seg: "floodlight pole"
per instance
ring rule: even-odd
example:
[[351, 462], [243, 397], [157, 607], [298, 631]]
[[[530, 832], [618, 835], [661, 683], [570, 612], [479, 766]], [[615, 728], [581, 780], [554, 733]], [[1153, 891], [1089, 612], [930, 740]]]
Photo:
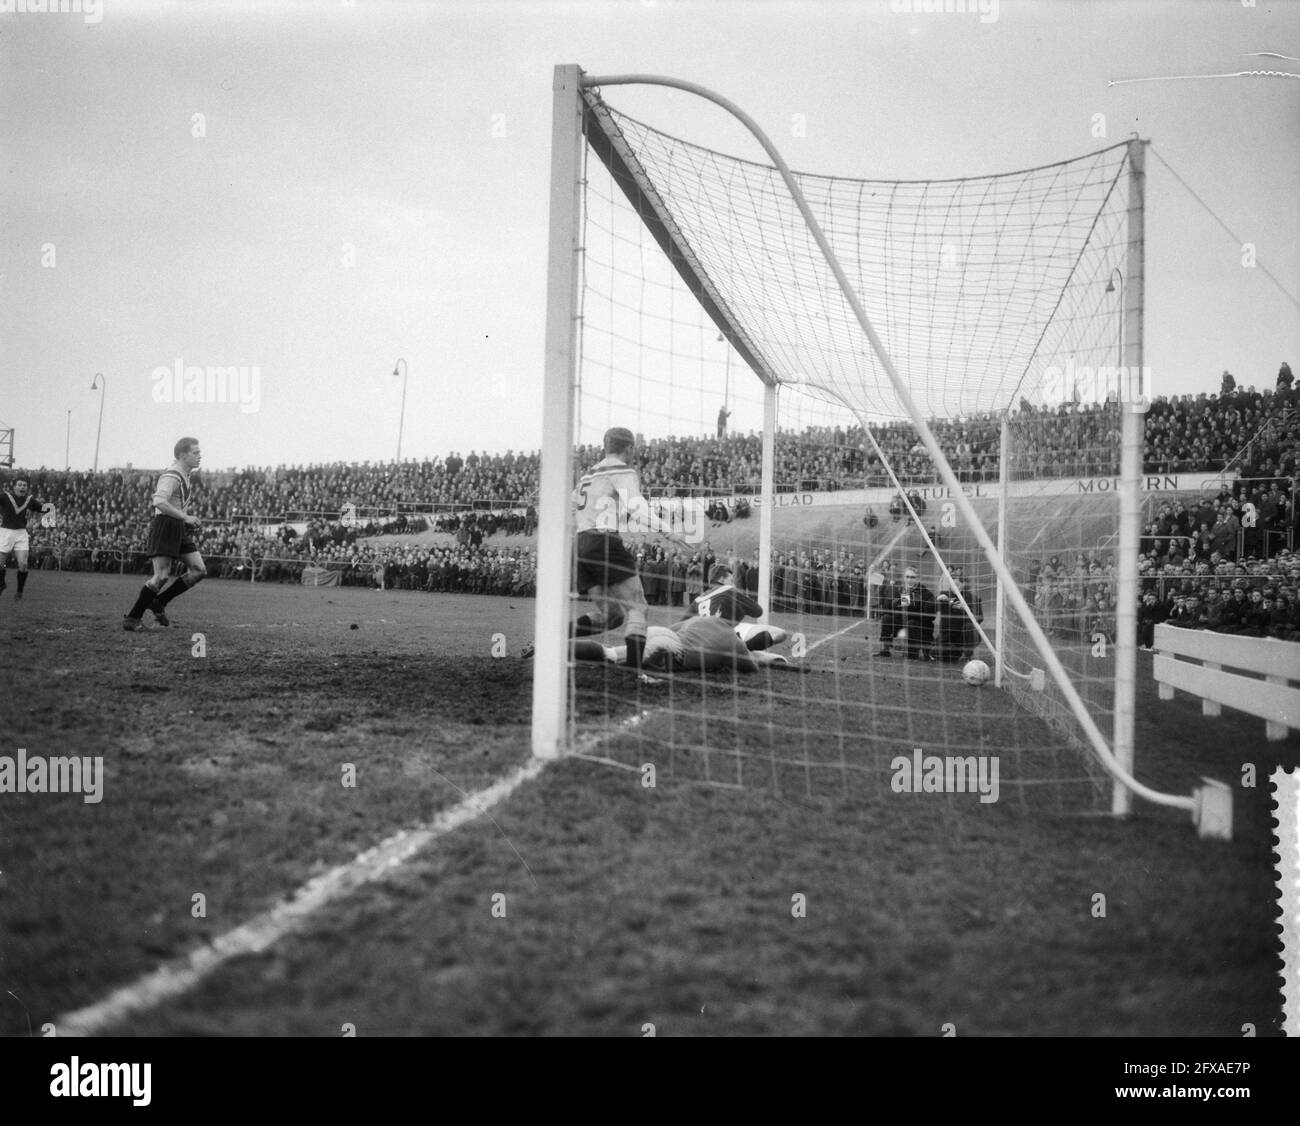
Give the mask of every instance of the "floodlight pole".
[[96, 373], [92, 381], [91, 390], [96, 389], [97, 384], [101, 392], [101, 399], [95, 449], [93, 470], [97, 473], [100, 447], [100, 441], [102, 433], [102, 424], [104, 405], [104, 401], [106, 397], [106, 379], [102, 373]]
[[393, 373], [395, 377], [400, 375], [402, 379], [402, 388], [401, 405], [399, 419], [399, 431], [397, 445], [396, 462], [401, 463], [401, 450], [404, 425], [404, 416], [407, 384], [408, 366], [404, 358], [398, 358]]
[[730, 344], [722, 333], [718, 333], [717, 341], [726, 343], [725, 362], [724, 387], [724, 397], [723, 408], [725, 410], [729, 402], [730, 382], [730, 370], [731, 348]]

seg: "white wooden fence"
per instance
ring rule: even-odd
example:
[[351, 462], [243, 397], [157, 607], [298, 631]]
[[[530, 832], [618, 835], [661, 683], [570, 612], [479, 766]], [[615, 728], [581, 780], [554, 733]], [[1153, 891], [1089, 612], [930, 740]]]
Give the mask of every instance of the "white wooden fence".
[[1154, 671], [1161, 700], [1172, 700], [1177, 689], [1202, 698], [1202, 714], [1217, 717], [1224, 705], [1265, 720], [1268, 741], [1284, 740], [1289, 729], [1300, 729], [1300, 643], [1267, 638], [1256, 638], [1162, 625], [1155, 626]]

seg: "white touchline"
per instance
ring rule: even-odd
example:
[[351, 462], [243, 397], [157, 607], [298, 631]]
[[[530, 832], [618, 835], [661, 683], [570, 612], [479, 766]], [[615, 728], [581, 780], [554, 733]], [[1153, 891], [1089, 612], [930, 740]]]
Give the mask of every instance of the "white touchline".
[[523, 783], [537, 777], [549, 760], [533, 759], [512, 774], [471, 795], [438, 815], [426, 826], [399, 831], [349, 862], [307, 882], [290, 898], [187, 955], [171, 961], [90, 1006], [63, 1015], [55, 1020], [57, 1036], [88, 1036], [190, 990], [226, 962], [236, 957], [263, 952], [325, 905], [388, 873], [442, 836], [481, 815], [513, 793]]
[[[482, 815], [557, 760], [532, 759], [517, 771], [442, 812], [427, 826], [399, 831], [351, 861], [305, 883], [293, 896], [216, 939], [207, 946], [173, 960], [112, 993], [99, 1002], [56, 1018], [55, 1025], [57, 1036], [90, 1036], [188, 991], [226, 962], [236, 957], [263, 952], [327, 904], [396, 868], [440, 837]], [[607, 731], [584, 738], [575, 753], [580, 756], [629, 727], [636, 726], [652, 712], [645, 710]]]
[[570, 754], [574, 757], [601, 764], [636, 770], [640, 769], [618, 761], [593, 755], [590, 752], [602, 744], [625, 732], [639, 726], [648, 718], [665, 709], [659, 708], [650, 708], [642, 711], [622, 721], [613, 728], [603, 731], [598, 731], [577, 740]]
[[861, 627], [864, 623], [859, 620], [855, 620], [848, 625], [837, 631], [828, 635], [805, 647], [805, 654], [810, 653], [822, 645], [856, 628]]
[[[879, 566], [903, 537], [909, 529], [904, 525], [867, 566], [868, 579], [873, 569]], [[826, 636], [806, 647], [805, 654], [809, 653], [824, 644], [864, 624], [863, 621], [854, 619], [850, 624], [835, 632]], [[866, 625], [870, 625], [869, 620]]]

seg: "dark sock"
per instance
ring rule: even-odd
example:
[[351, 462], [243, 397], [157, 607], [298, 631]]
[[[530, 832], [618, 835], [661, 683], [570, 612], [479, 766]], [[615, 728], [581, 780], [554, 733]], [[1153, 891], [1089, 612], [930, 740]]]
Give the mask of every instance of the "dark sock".
[[17, 589], [18, 593], [22, 593], [24, 589], [28, 575], [27, 570], [19, 570], [17, 574]]
[[127, 616], [136, 619], [140, 619], [156, 597], [156, 593], [146, 584], [142, 588], [135, 603]]
[[628, 635], [626, 639], [627, 653], [627, 666], [634, 668], [642, 668], [642, 661], [646, 639], [644, 635]]
[[570, 638], [579, 638], [588, 637], [598, 633], [604, 632], [605, 628], [603, 623], [597, 628], [590, 615], [582, 615], [571, 624], [570, 633]]
[[605, 647], [598, 642], [582, 640], [575, 640], [571, 647], [572, 654], [575, 660], [588, 661], [605, 661]]
[[164, 608], [173, 600], [177, 597], [186, 592], [189, 588], [183, 579], [176, 579], [158, 595], [156, 597], [157, 602]]
[[624, 615], [619, 611], [607, 617], [596, 615], [583, 615], [574, 621], [570, 630], [570, 638], [581, 638], [601, 634], [617, 628], [623, 623]]

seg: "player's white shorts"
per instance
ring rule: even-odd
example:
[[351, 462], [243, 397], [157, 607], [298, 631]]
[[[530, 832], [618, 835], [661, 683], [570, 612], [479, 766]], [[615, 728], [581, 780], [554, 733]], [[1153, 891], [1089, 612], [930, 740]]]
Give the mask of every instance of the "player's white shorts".
[[0, 554], [5, 554], [16, 551], [28, 552], [30, 549], [28, 532], [24, 529], [14, 529], [0, 528]]
[[769, 624], [741, 622], [734, 627], [734, 631], [739, 639], [748, 646], [752, 638], [761, 633], [766, 633], [769, 637], [769, 645], [774, 646], [782, 644], [789, 636], [786, 630]]

